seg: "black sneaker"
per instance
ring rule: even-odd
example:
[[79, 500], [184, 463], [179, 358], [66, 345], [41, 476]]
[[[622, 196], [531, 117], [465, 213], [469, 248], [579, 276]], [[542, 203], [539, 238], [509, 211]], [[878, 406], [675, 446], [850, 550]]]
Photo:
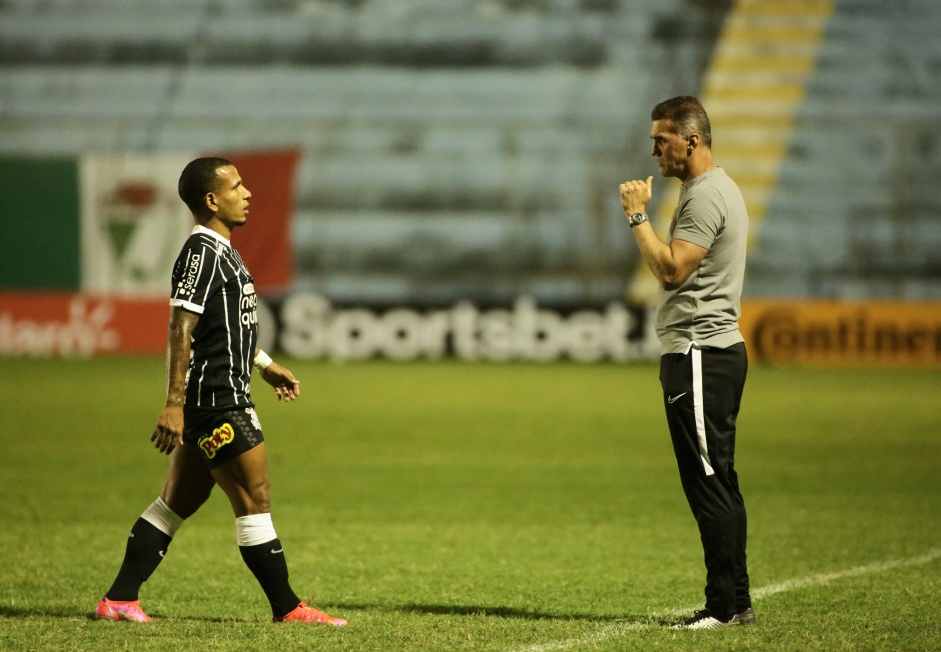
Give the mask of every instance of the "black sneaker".
[[757, 621], [756, 614], [753, 608], [749, 607], [743, 611], [733, 616], [732, 621], [741, 626], [746, 626], [755, 625]]
[[693, 616], [680, 623], [675, 624], [671, 626], [672, 628], [683, 629], [719, 629], [738, 625], [739, 623], [735, 621], [734, 617], [726, 621], [721, 620], [708, 610], [700, 610], [695, 612]]

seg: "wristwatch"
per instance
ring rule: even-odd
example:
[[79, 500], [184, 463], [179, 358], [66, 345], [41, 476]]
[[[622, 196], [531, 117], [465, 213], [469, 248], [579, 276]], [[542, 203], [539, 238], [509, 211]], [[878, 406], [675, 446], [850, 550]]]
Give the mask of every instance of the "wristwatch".
[[634, 213], [628, 218], [628, 222], [632, 228], [644, 222], [648, 221], [648, 216], [644, 213]]

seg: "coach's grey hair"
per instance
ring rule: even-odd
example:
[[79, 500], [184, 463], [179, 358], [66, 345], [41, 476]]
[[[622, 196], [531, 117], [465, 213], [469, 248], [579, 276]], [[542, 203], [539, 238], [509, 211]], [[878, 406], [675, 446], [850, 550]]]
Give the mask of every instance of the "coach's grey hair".
[[651, 112], [651, 121], [668, 120], [673, 124], [676, 133], [683, 138], [687, 138], [693, 133], [699, 134], [706, 146], [712, 148], [711, 124], [705, 110], [700, 102], [696, 97], [688, 96], [680, 96], [658, 103]]
[[231, 162], [223, 158], [215, 157], [202, 157], [194, 160], [187, 164], [181, 174], [178, 184], [178, 195], [194, 214], [201, 212], [204, 208], [204, 199], [207, 194], [216, 190], [219, 180], [217, 170], [222, 167], [231, 166]]

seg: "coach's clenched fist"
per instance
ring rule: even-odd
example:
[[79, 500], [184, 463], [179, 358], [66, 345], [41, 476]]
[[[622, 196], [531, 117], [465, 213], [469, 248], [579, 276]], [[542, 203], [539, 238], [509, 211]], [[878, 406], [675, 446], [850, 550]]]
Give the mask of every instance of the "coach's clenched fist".
[[627, 216], [637, 213], [644, 213], [648, 202], [650, 201], [652, 193], [652, 181], [653, 177], [649, 176], [645, 181], [636, 180], [626, 181], [619, 186], [621, 204], [624, 211]]

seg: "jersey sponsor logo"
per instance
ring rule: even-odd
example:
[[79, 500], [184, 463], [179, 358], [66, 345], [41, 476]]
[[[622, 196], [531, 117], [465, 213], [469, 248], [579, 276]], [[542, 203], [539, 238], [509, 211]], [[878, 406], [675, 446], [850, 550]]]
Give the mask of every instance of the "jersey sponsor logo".
[[241, 290], [240, 309], [240, 320], [244, 328], [251, 328], [258, 323], [257, 306], [257, 295], [254, 290], [254, 286], [252, 281], [243, 285]]
[[186, 275], [177, 285], [177, 295], [192, 295], [198, 277], [201, 261], [201, 255], [194, 253], [190, 256], [187, 266]]
[[199, 441], [199, 445], [209, 460], [213, 459], [218, 451], [224, 446], [230, 443], [234, 440], [234, 430], [230, 423], [225, 423], [220, 427], [213, 430], [213, 434], [203, 438]]

